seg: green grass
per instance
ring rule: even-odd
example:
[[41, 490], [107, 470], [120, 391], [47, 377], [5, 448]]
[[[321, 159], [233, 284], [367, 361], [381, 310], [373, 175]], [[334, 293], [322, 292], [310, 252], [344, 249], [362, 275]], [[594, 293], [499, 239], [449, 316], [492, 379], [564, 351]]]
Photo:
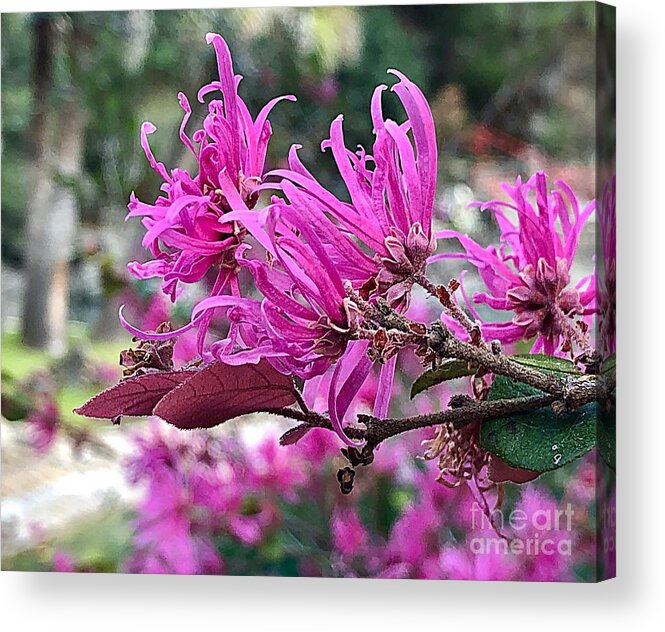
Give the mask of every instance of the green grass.
[[[29, 348], [24, 345], [18, 332], [7, 332], [2, 334], [1, 341], [2, 354], [1, 361], [2, 373], [17, 379], [24, 378], [37, 369], [49, 367], [52, 361], [46, 351]], [[79, 324], [72, 324], [70, 328], [69, 337], [70, 346], [84, 345], [89, 353], [91, 358], [97, 361], [113, 364], [117, 364], [120, 350], [128, 346], [128, 340], [98, 341], [89, 341], [85, 329]]]
[[42, 368], [48, 366], [49, 361], [48, 356], [44, 351], [31, 349], [26, 347], [22, 344], [18, 334], [10, 333], [2, 335], [1, 343], [2, 349], [1, 360], [2, 374], [16, 379], [20, 379], [28, 375], [37, 368]]
[[2, 570], [29, 571], [52, 571], [52, 557], [55, 550], [73, 554], [76, 560], [77, 568], [97, 572], [118, 572], [118, 563], [126, 558], [130, 551], [132, 532], [130, 524], [131, 513], [117, 508], [75, 525], [66, 532], [58, 534], [56, 538], [36, 548], [2, 558]]
[[[1, 341], [2, 352], [1, 361], [3, 388], [8, 393], [12, 391], [14, 382], [25, 378], [35, 371], [41, 369], [49, 370], [55, 362], [46, 351], [33, 349], [23, 345], [19, 332], [7, 332], [2, 334]], [[72, 347], [80, 346], [85, 349], [91, 360], [117, 366], [120, 350], [128, 346], [128, 340], [100, 341], [89, 341], [84, 327], [79, 324], [71, 324], [69, 334], [69, 342]], [[72, 413], [73, 410], [99, 391], [99, 387], [85, 383], [62, 384], [56, 396], [63, 420], [67, 423], [79, 426], [90, 422]], [[120, 377], [120, 369], [117, 376]]]
[[89, 425], [91, 420], [80, 416], [74, 413], [73, 410], [78, 407], [99, 392], [98, 388], [83, 386], [68, 386], [60, 389], [56, 396], [56, 400], [60, 411], [62, 420], [70, 424], [77, 426], [84, 426]]

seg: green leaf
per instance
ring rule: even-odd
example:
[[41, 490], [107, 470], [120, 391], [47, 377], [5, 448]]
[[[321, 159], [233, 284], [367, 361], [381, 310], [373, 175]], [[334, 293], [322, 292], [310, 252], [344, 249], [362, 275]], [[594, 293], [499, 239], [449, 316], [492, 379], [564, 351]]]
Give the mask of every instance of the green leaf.
[[612, 354], [605, 358], [602, 363], [601, 369], [601, 373], [607, 373], [611, 372], [616, 371], [616, 354]]
[[521, 354], [519, 355], [510, 356], [510, 359], [520, 364], [551, 373], [562, 374], [571, 374], [578, 375], [581, 373], [572, 361], [543, 354]]
[[[527, 413], [513, 415], [500, 419], [484, 421], [481, 426], [480, 439], [481, 447], [500, 458], [512, 467], [542, 472], [557, 469], [583, 456], [596, 444], [597, 403], [592, 402], [574, 411], [563, 415], [556, 415], [549, 406]], [[535, 395], [541, 393], [537, 389], [502, 376], [496, 376], [489, 395], [489, 400], [494, 400]]]
[[431, 387], [446, 381], [472, 375], [476, 369], [470, 369], [467, 362], [463, 360], [449, 359], [444, 361], [437, 368], [428, 370], [416, 379], [412, 386], [410, 397], [412, 398]]
[[597, 432], [597, 440], [598, 450], [602, 458], [611, 469], [616, 470], [616, 408], [613, 404], [608, 411], [599, 410]]

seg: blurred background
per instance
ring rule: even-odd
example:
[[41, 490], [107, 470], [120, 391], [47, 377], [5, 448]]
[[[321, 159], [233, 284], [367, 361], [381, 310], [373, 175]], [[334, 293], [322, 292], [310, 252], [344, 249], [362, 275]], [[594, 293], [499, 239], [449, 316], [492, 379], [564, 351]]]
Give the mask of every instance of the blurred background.
[[[137, 547], [137, 518], [145, 492], [137, 476], [128, 478], [126, 460], [138, 450], [129, 433], [98, 426], [72, 415], [71, 409], [119, 377], [118, 352], [130, 343], [117, 321], [118, 304], [127, 303], [135, 320], [150, 328], [169, 317], [181, 324], [190, 312], [187, 304], [174, 314], [151, 282], [131, 280], [124, 269], [127, 260], [142, 259], [140, 222], [123, 222], [130, 193], [149, 201], [157, 196], [160, 178], [149, 168], [139, 144], [139, 126], [146, 119], [158, 126], [150, 141], [156, 156], [170, 168], [189, 165], [177, 133], [182, 118], [176, 94], [183, 90], [194, 105], [197, 89], [217, 75], [214, 56], [204, 37], [210, 30], [222, 34], [231, 48], [236, 72], [244, 76], [239, 91], [254, 113], [273, 95], [296, 94], [298, 103], [281, 103], [270, 116], [274, 133], [269, 147], [268, 166], [280, 165], [293, 141], [302, 144], [301, 159], [342, 197], [332, 158], [318, 147], [334, 117], [344, 112], [347, 145], [371, 147], [370, 97], [376, 84], [387, 82], [386, 69], [399, 68], [422, 88], [434, 111], [439, 147], [439, 176], [435, 223], [460, 229], [486, 244], [497, 234], [489, 218], [467, 208], [468, 202], [500, 195], [499, 183], [543, 169], [552, 177], [566, 179], [583, 201], [594, 197], [595, 87], [594, 9], [592, 3], [552, 3], [383, 7], [337, 7], [2, 15], [2, 568], [51, 569], [61, 551], [72, 568], [92, 570], [156, 570], [128, 555]], [[371, 501], [393, 509], [378, 515], [386, 539], [418, 497], [413, 484], [390, 478], [388, 487], [377, 477], [367, 488]], [[287, 545], [261, 541], [268, 551], [254, 567], [229, 544], [243, 565], [225, 567], [225, 572], [290, 573], [268, 562], [283, 563]], [[549, 494], [567, 494], [562, 481], [572, 478], [571, 467], [542, 481]], [[590, 269], [593, 235], [590, 230], [579, 258], [582, 273]], [[398, 100], [385, 98], [384, 113], [399, 120]], [[319, 570], [297, 568], [296, 574], [330, 574], [330, 555]], [[315, 549], [334, 548], [333, 525], [326, 541], [315, 541]], [[196, 103], [193, 118], [201, 122], [205, 106]], [[357, 574], [380, 574], [369, 562]], [[440, 533], [441, 547], [453, 537], [452, 532]], [[183, 340], [180, 355], [189, 353]]]

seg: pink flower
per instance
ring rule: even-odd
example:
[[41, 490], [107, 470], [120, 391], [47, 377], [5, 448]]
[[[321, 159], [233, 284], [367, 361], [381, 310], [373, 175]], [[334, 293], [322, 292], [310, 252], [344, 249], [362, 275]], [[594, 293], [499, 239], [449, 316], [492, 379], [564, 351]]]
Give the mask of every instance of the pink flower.
[[[586, 276], [575, 285], [571, 285], [570, 271], [583, 227], [595, 208], [595, 200], [581, 210], [578, 200], [568, 185], [560, 180], [548, 194], [547, 176], [539, 171], [524, 184], [518, 176], [514, 186], [502, 185], [512, 202], [494, 200], [480, 205], [481, 210], [493, 211], [501, 231], [500, 247], [482, 247], [466, 235], [450, 230], [440, 231], [437, 238], [457, 238], [466, 252], [462, 254], [445, 253], [432, 256], [429, 262], [452, 258], [463, 258], [475, 266], [488, 291], [475, 293], [472, 300], [477, 304], [485, 304], [496, 310], [514, 312], [513, 318], [505, 322], [484, 322], [481, 329], [486, 338], [508, 343], [536, 337], [532, 351], [551, 354], [584, 341], [585, 329], [581, 329], [572, 321], [592, 315], [595, 310], [594, 274]], [[509, 218], [506, 209], [517, 214], [517, 226]], [[470, 303], [469, 308], [476, 319], [482, 320]], [[535, 206], [529, 200], [535, 195]]]
[[[229, 338], [212, 346], [213, 355], [224, 362], [254, 362], [265, 356], [278, 371], [308, 380], [320, 376], [334, 364], [327, 387], [328, 412], [335, 430], [346, 444], [357, 445], [343, 431], [343, 418], [371, 372], [373, 362], [368, 358], [369, 341], [352, 339], [359, 319], [357, 308], [348, 298], [349, 288], [369, 298], [382, 294], [398, 309], [407, 309], [411, 290], [435, 247], [431, 227], [436, 180], [437, 151], [433, 118], [426, 100], [419, 88], [395, 70], [400, 80], [393, 88], [404, 105], [409, 120], [401, 124], [382, 118], [381, 96], [386, 86], [376, 88], [371, 107], [375, 131], [374, 156], [349, 151], [344, 144], [341, 116], [331, 123], [331, 136], [321, 147], [330, 147], [351, 198], [351, 204], [342, 202], [320, 185], [299, 160], [295, 145], [288, 156], [290, 169], [271, 172], [282, 181], [275, 186], [283, 192], [289, 203], [276, 199], [260, 214], [251, 214], [248, 209], [228, 213], [222, 221], [242, 223], [268, 253], [266, 260], [237, 257], [238, 263], [251, 269], [257, 287], [265, 297], [262, 301], [223, 296], [206, 299], [196, 307], [193, 320], [218, 308], [226, 308], [231, 327]], [[373, 413], [381, 418], [387, 415], [397, 358], [393, 356], [383, 364], [377, 383]]]
[[[278, 371], [308, 380], [321, 375], [334, 365], [328, 388], [328, 408], [332, 424], [339, 436], [350, 445], [357, 445], [343, 432], [342, 421], [358, 391], [369, 375], [373, 364], [367, 354], [369, 341], [351, 339], [359, 314], [348, 298], [346, 280], [353, 286], [366, 281], [368, 271], [375, 269], [372, 262], [350, 238], [323, 216], [315, 226], [309, 214], [279, 200], [273, 200], [273, 204], [258, 215], [260, 219], [248, 230], [267, 250], [266, 260], [245, 258], [245, 249], [238, 250], [238, 264], [251, 270], [256, 286], [263, 295], [262, 300], [231, 296], [209, 297], [197, 305], [192, 315], [193, 322], [204, 313], [225, 308], [231, 324], [228, 337], [211, 345], [210, 352], [216, 359], [231, 364], [242, 364], [266, 358]], [[375, 412], [384, 417], [392, 386], [395, 364], [394, 358], [383, 366], [376, 396]], [[228, 214], [229, 221], [248, 216], [246, 211]]]
[[[186, 487], [176, 472], [162, 470], [151, 480], [149, 493], [141, 505], [141, 514], [137, 524], [136, 544], [139, 548], [150, 552], [152, 558], [158, 561], [164, 572], [179, 574], [194, 574], [199, 570], [197, 542], [192, 532], [191, 511], [191, 504]], [[156, 567], [151, 567], [149, 572], [159, 572]]]
[[54, 572], [76, 572], [76, 566], [73, 557], [67, 553], [58, 550], [53, 553], [52, 563]]
[[[239, 293], [234, 252], [243, 239], [245, 228], [237, 223], [220, 223], [220, 218], [231, 209], [252, 209], [257, 202], [265, 163], [267, 147], [272, 131], [267, 116], [280, 99], [296, 100], [291, 96], [279, 97], [268, 102], [253, 121], [244, 100], [236, 93], [241, 76], [234, 74], [230, 52], [223, 37], [209, 33], [206, 40], [214, 46], [220, 79], [204, 86], [197, 95], [202, 104], [206, 95], [219, 91], [223, 98], [210, 101], [202, 127], [189, 137], [185, 129], [192, 113], [188, 99], [182, 92], [177, 96], [185, 115], [180, 128], [180, 139], [196, 158], [197, 172], [193, 176], [178, 167], [169, 172], [164, 165], [156, 160], [149, 146], [148, 137], [156, 128], [150, 123], [144, 123], [141, 130], [141, 144], [151, 166], [163, 179], [162, 193], [152, 205], [141, 201], [132, 193], [128, 217], [141, 217], [146, 230], [142, 245], [150, 251], [152, 259], [144, 263], [132, 262], [128, 265], [129, 272], [139, 279], [162, 278], [162, 291], [175, 301], [179, 283], [195, 283], [205, 278], [210, 270], [215, 270], [216, 277], [211, 291], [212, 295], [219, 295], [229, 286], [235, 295]], [[200, 324], [199, 346], [202, 350], [210, 315], [204, 312], [197, 321], [176, 332], [162, 334], [162, 338], [171, 338], [188, 329]], [[121, 316], [124, 326], [138, 337], [156, 339], [156, 335], [147, 334], [129, 325]]]
[[[251, 151], [242, 160], [233, 152], [236, 145], [251, 147], [249, 131], [242, 145], [228, 129], [233, 127], [232, 105], [241, 113], [244, 105], [235, 92], [228, 50], [219, 36], [211, 37], [218, 54], [224, 109], [214, 101], [203, 131], [193, 138], [202, 147], [197, 151], [181, 129], [182, 139], [199, 159], [198, 193], [188, 184], [186, 193], [152, 156], [144, 142], [150, 162], [167, 181], [164, 189], [170, 197], [159, 199], [159, 213], [136, 205], [135, 214], [144, 215], [147, 241], [155, 248], [170, 238], [179, 256], [164, 278], [174, 300], [176, 282], [201, 280], [211, 265], [221, 263], [210, 297], [197, 304], [189, 324], [177, 331], [147, 334], [132, 327], [121, 317], [126, 328], [139, 337], [159, 340], [171, 338], [199, 325], [198, 348], [205, 360], [216, 359], [232, 364], [256, 363], [264, 357], [280, 372], [309, 380], [331, 371], [327, 392], [328, 410], [334, 429], [348, 445], [357, 445], [343, 432], [343, 419], [374, 366], [368, 355], [369, 341], [355, 337], [359, 318], [358, 306], [350, 302], [349, 293], [353, 290], [369, 298], [382, 293], [397, 308], [407, 308], [411, 289], [434, 247], [431, 224], [436, 178], [436, 144], [432, 114], [420, 89], [395, 70], [400, 80], [393, 88], [403, 103], [409, 120], [401, 124], [383, 118], [380, 105], [384, 85], [376, 89], [371, 106], [375, 130], [374, 157], [348, 151], [344, 145], [340, 117], [331, 125], [331, 137], [322, 147], [330, 146], [353, 203], [342, 203], [320, 186], [298, 160], [295, 146], [290, 153], [290, 170], [273, 174], [283, 179], [279, 186], [289, 202], [276, 198], [262, 212], [253, 211], [261, 179], [256, 170], [256, 186], [247, 194], [243, 177], [252, 172], [244, 162], [263, 165], [263, 160], [253, 160]], [[376, 386], [374, 414], [383, 417], [387, 414], [396, 363], [396, 356], [384, 362]], [[225, 310], [230, 326], [227, 337], [204, 350], [205, 334], [215, 310]], [[263, 300], [241, 297], [236, 277], [239, 266], [249, 268]], [[238, 237], [249, 232], [260, 246], [256, 255]], [[193, 277], [173, 276], [184, 259]], [[160, 267], [166, 263], [162, 252], [156, 260]], [[229, 175], [241, 173], [240, 179], [232, 182]], [[190, 107], [181, 99], [188, 116]], [[265, 127], [267, 108], [261, 120]], [[206, 250], [211, 243], [216, 252]]]
[[162, 468], [177, 468], [179, 457], [175, 449], [173, 441], [168, 441], [174, 434], [169, 432], [164, 436], [163, 428], [154, 416], [150, 421], [148, 432], [134, 436], [135, 450], [125, 462], [125, 471], [130, 482], [136, 484], [144, 479], [154, 477]]
[[399, 562], [388, 566], [375, 576], [380, 579], [409, 579], [410, 568], [408, 564]]
[[52, 396], [47, 394], [40, 397], [42, 401], [38, 405], [28, 416], [25, 420], [28, 428], [28, 440], [33, 449], [40, 455], [45, 454], [52, 446], [56, 438], [60, 418], [60, 414], [56, 403]]
[[422, 273], [435, 246], [431, 230], [437, 171], [437, 147], [433, 117], [427, 101], [419, 88], [400, 72], [389, 70], [400, 79], [391, 89], [399, 96], [407, 115], [407, 120], [401, 124], [383, 117], [381, 99], [385, 85], [377, 86], [372, 99], [371, 110], [375, 139], [371, 156], [361, 148], [354, 152], [346, 148], [342, 128], [342, 114], [331, 123], [330, 138], [322, 142], [322, 149], [330, 149], [351, 198], [351, 203], [341, 201], [322, 186], [298, 159], [296, 144], [289, 154], [289, 170], [277, 169], [269, 174], [285, 179], [279, 186], [297, 211], [329, 216], [346, 232], [353, 235], [374, 254], [377, 270], [366, 290], [385, 295], [394, 307], [406, 308], [415, 275]]
[[138, 507], [135, 542], [137, 553], [131, 561], [133, 572], [189, 574], [211, 574], [221, 572], [222, 561], [214, 546], [212, 539], [214, 529], [218, 528], [225, 513], [237, 510], [243, 497], [231, 488], [230, 493], [225, 493], [225, 486], [233, 483], [218, 477], [216, 470], [205, 463], [208, 446], [205, 441], [196, 449], [190, 450], [184, 443], [171, 446], [172, 454], [169, 459], [155, 461], [153, 470], [147, 473], [148, 491]]
[[533, 554], [527, 556], [522, 568], [522, 579], [534, 582], [570, 581], [574, 579], [572, 568], [573, 543], [575, 532], [572, 527], [572, 507], [559, 507], [554, 498], [547, 492], [532, 486], [525, 486], [520, 499], [515, 508], [526, 516], [525, 528], [514, 534], [521, 539], [532, 543]]
[[[304, 379], [319, 375], [345, 351], [350, 332], [349, 315], [346, 310], [346, 294], [342, 277], [328, 246], [308, 224], [306, 217], [299, 217], [291, 206], [277, 202], [262, 213], [262, 224], [252, 227], [252, 233], [266, 248], [268, 255], [264, 260], [245, 257], [245, 249], [238, 251], [238, 264], [251, 270], [257, 289], [264, 295], [261, 300], [231, 296], [210, 297], [199, 303], [191, 314], [194, 322], [201, 314], [224, 308], [231, 325], [227, 338], [212, 345], [210, 351], [215, 358], [230, 364], [242, 364], [267, 358], [276, 369], [285, 374], [294, 374]], [[353, 247], [352, 241], [340, 233], [337, 244], [341, 247]], [[247, 213], [232, 213], [230, 218], [244, 217]]]
[[482, 554], [474, 554], [469, 549], [465, 550], [464, 545], [457, 547], [448, 544], [442, 550], [439, 558], [443, 573], [443, 577], [447, 579], [464, 580], [495, 581], [504, 581], [514, 579], [518, 566], [516, 561], [512, 556], [494, 551]]
[[[572, 482], [559, 502], [539, 483], [524, 487], [516, 505], [503, 508], [502, 533], [523, 542], [521, 550], [512, 550], [513, 544], [499, 537], [487, 519], [480, 518], [471, 505], [477, 501], [464, 485], [452, 490], [435, 482], [436, 464], [426, 463], [424, 469], [407, 456], [416, 448], [418, 436], [383, 445], [377, 459], [385, 457], [392, 465], [376, 473], [372, 467], [363, 473], [362, 495], [345, 498], [334, 505], [329, 522], [317, 512], [311, 513], [311, 498], [320, 498], [338, 464], [324, 430], [316, 428], [297, 445], [310, 446], [305, 452], [279, 448], [271, 437], [241, 443], [229, 436], [222, 438], [208, 432], [178, 433], [153, 424], [138, 444], [138, 454], [132, 458], [131, 480], [146, 485], [145, 498], [138, 504], [133, 553], [124, 567], [129, 571], [147, 573], [219, 573], [226, 570], [218, 548], [225, 551], [230, 537], [235, 551], [229, 572], [238, 572], [248, 561], [262, 558], [282, 532], [289, 532], [305, 544], [330, 540], [330, 559], [308, 555], [309, 546], [304, 546], [298, 560], [300, 575], [334, 574], [346, 576], [396, 578], [557, 581], [573, 579], [576, 565], [592, 563], [599, 552], [593, 521], [577, 507], [587, 507], [590, 496], [576, 500]], [[374, 511], [362, 512], [395, 496], [412, 495], [411, 501], [399, 510], [385, 542]], [[604, 513], [598, 528], [607, 541], [606, 569], [613, 571], [613, 497], [606, 517]], [[576, 503], [570, 524], [566, 514], [568, 497]], [[303, 530], [302, 516], [312, 517]], [[573, 556], [566, 554], [572, 536]], [[577, 478], [589, 476], [579, 467]], [[395, 451], [397, 455], [383, 454], [384, 450]]]
[[291, 458], [296, 459], [302, 458], [308, 464], [310, 468], [316, 472], [321, 472], [321, 464], [335, 456], [339, 453], [339, 446], [335, 435], [324, 429], [313, 428], [294, 446], [288, 446], [281, 449], [288, 452]]
[[441, 527], [441, 516], [432, 503], [432, 499], [423, 495], [417, 503], [408, 507], [393, 526], [387, 548], [388, 560], [408, 563], [419, 577], [421, 565], [432, 553], [437, 551], [439, 544], [439, 531]]
[[333, 544], [334, 548], [347, 558], [351, 558], [363, 553], [368, 541], [368, 534], [355, 508], [351, 506], [342, 507], [338, 506], [333, 513], [331, 520], [331, 529]]
[[303, 485], [306, 480], [300, 464], [292, 459], [288, 452], [282, 449], [275, 436], [268, 436], [251, 449], [252, 470], [248, 477], [247, 483], [255, 489], [264, 493], [268, 491], [278, 494], [291, 502], [295, 502], [297, 498], [295, 490]]
[[156, 423], [152, 423], [147, 434], [135, 437], [137, 450], [126, 463], [128, 477], [133, 484], [147, 483], [146, 494], [137, 507], [138, 515], [135, 523], [136, 533], [134, 540], [136, 550], [128, 562], [130, 572], [150, 573], [207, 574], [222, 572], [222, 561], [212, 544], [211, 533], [219, 519], [211, 519], [210, 512], [213, 508], [221, 513], [229, 507], [236, 498], [226, 496], [223, 503], [216, 504], [217, 499], [212, 491], [225, 489], [224, 482], [215, 478], [216, 471], [209, 466], [213, 459], [210, 453], [214, 446], [203, 433], [193, 433], [185, 439], [180, 433], [165, 430]]

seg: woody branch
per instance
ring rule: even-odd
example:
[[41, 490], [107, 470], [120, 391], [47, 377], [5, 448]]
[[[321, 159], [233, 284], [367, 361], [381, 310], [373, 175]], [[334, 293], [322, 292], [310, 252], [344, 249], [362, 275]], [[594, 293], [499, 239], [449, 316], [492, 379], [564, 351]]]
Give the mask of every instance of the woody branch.
[[[442, 323], [438, 322], [428, 326], [416, 323], [397, 313], [383, 300], [371, 305], [354, 294], [353, 299], [363, 313], [366, 325], [375, 326], [374, 331], [384, 330], [388, 338], [397, 333], [399, 338], [420, 346], [419, 353], [441, 360], [452, 358], [466, 361], [481, 371], [505, 376], [540, 390], [543, 394], [491, 401], [479, 401], [460, 395], [452, 398], [448, 409], [436, 413], [400, 418], [381, 419], [365, 414], [358, 415], [359, 425], [347, 427], [345, 431], [349, 437], [365, 441], [364, 453], [369, 456], [379, 444], [389, 438], [413, 430], [450, 423], [457, 428], [473, 423], [532, 411], [550, 405], [557, 415], [595, 401], [603, 404], [609, 400], [614, 389], [614, 376], [590, 375], [563, 377], [544, 373], [514, 361], [504, 354], [497, 345], [475, 344], [460, 340]], [[301, 422], [298, 428], [311, 427], [334, 429], [325, 415], [309, 411], [282, 409], [274, 412]]]

